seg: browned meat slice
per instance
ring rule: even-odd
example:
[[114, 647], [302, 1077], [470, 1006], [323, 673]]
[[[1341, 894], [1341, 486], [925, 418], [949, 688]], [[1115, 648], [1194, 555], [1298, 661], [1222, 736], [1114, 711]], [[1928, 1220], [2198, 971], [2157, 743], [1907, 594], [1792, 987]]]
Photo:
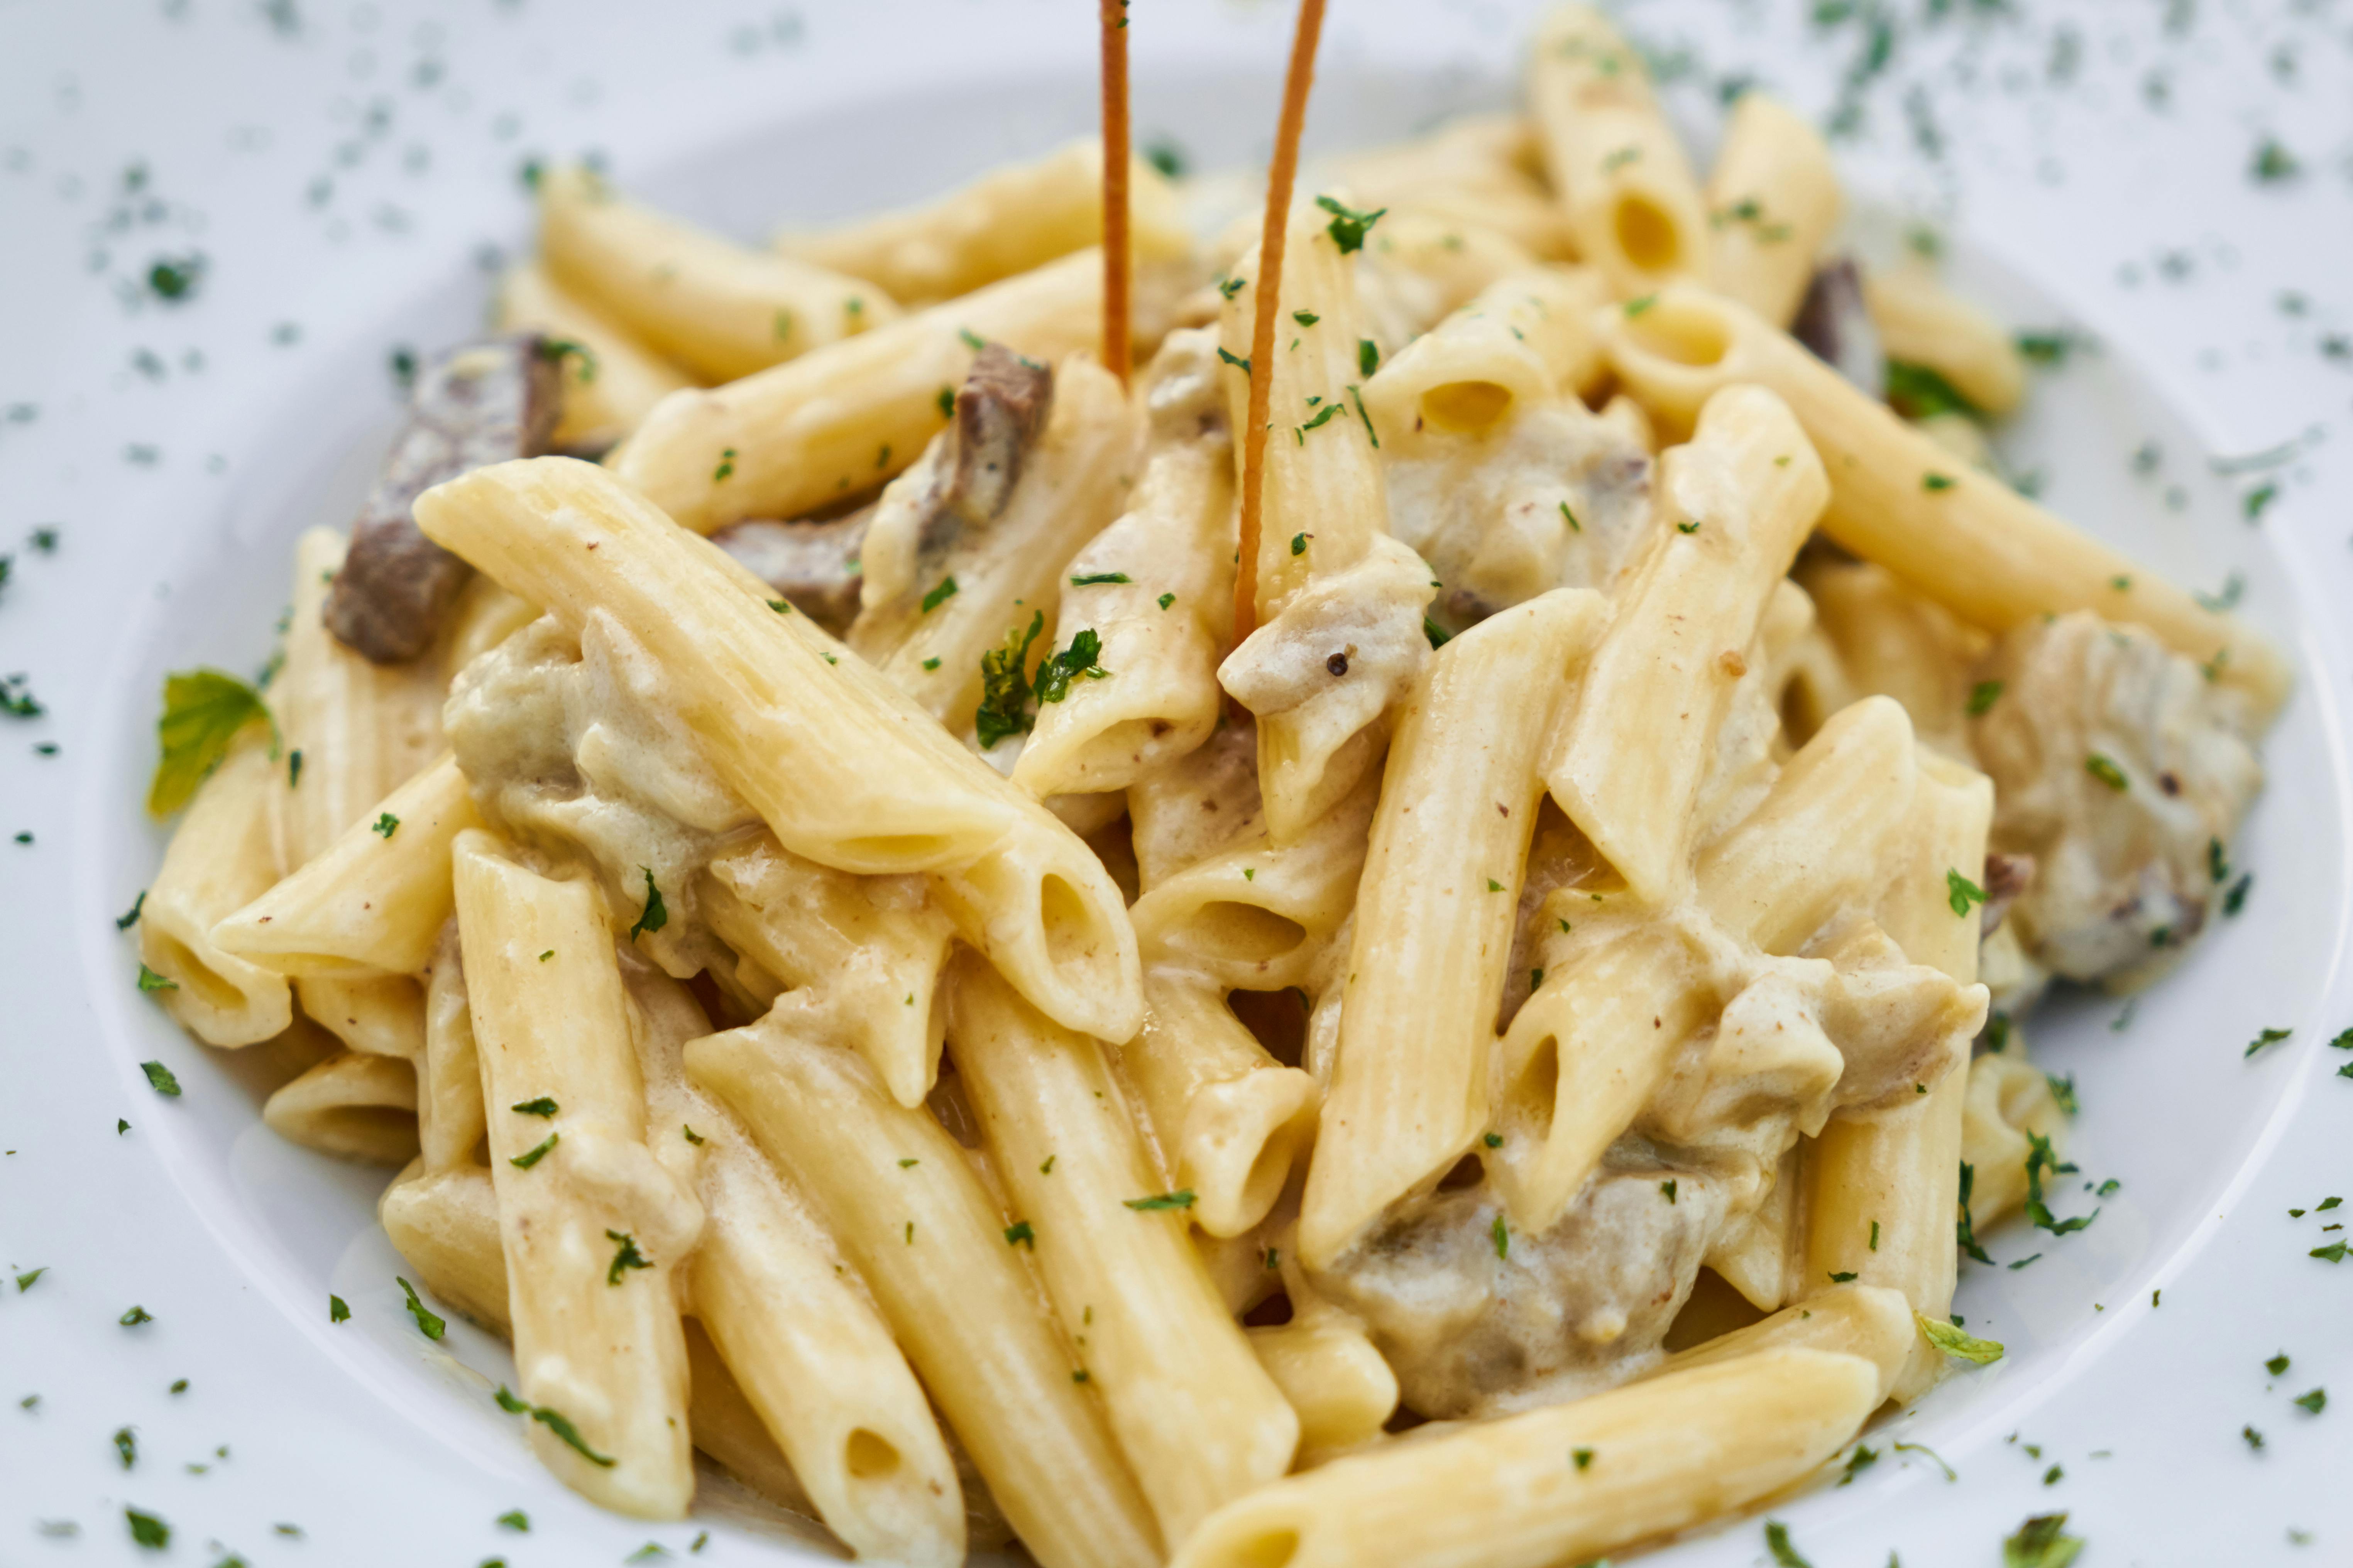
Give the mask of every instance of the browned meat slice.
[[986, 523], [1002, 512], [1019, 479], [1024, 458], [1045, 425], [1053, 395], [1050, 368], [1023, 358], [1001, 343], [990, 342], [980, 350], [955, 400], [955, 463], [944, 502], [971, 521]]
[[1885, 395], [1885, 364], [1879, 337], [1863, 299], [1861, 270], [1850, 256], [1837, 256], [1822, 264], [1815, 272], [1792, 328], [1793, 336], [1849, 380], [1876, 398]]
[[323, 608], [323, 623], [343, 643], [377, 664], [404, 663], [427, 649], [470, 570], [463, 562], [425, 538], [411, 518], [412, 503], [427, 489], [480, 466], [545, 453], [561, 407], [560, 365], [535, 333], [469, 343], [440, 358], [418, 375], [406, 421], [353, 530], [350, 548]]
[[845, 633], [859, 611], [861, 580], [858, 564], [860, 552], [876, 509], [871, 504], [847, 515], [828, 521], [748, 521], [723, 528], [711, 536], [713, 542], [776, 591], [783, 599], [838, 637]]

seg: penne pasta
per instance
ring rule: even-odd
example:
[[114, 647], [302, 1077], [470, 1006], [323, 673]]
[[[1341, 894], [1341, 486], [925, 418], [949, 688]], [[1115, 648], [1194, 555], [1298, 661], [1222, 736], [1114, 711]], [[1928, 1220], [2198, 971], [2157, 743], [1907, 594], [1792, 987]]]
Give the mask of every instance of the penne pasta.
[[1386, 362], [1363, 388], [1364, 399], [1377, 428], [1390, 432], [1394, 447], [1406, 451], [1432, 438], [1488, 437], [1503, 430], [1518, 412], [1561, 396], [1580, 397], [1598, 389], [1603, 364], [1590, 331], [1593, 315], [1608, 297], [1599, 274], [1590, 268], [1552, 267], [1504, 277]]
[[[930, 203], [862, 218], [828, 231], [778, 233], [772, 244], [784, 256], [875, 283], [903, 304], [925, 305], [954, 298], [1101, 243], [1103, 160], [1101, 142], [1086, 137], [1031, 163], [1007, 164]], [[1128, 173], [1128, 224], [1133, 255], [1146, 259], [1184, 256], [1191, 247], [1173, 188], [1149, 163], [1136, 158]]]
[[1863, 275], [1863, 298], [1887, 359], [1933, 371], [1981, 414], [1997, 418], [2014, 411], [2026, 391], [2026, 366], [2009, 332], [1982, 311], [1954, 295], [1925, 266], [1907, 265]]
[[343, 1160], [399, 1166], [418, 1155], [417, 1080], [408, 1063], [394, 1058], [344, 1051], [320, 1063], [270, 1094], [262, 1110], [263, 1124], [290, 1142]]
[[1540, 20], [1530, 47], [1526, 89], [1545, 163], [1579, 258], [1600, 269], [1619, 299], [1629, 298], [1676, 277], [1705, 273], [1710, 238], [1701, 193], [1684, 153], [1658, 104], [1643, 60], [1601, 11], [1588, 5], [1556, 5]]
[[1091, 249], [923, 310], [815, 353], [704, 392], [678, 392], [657, 405], [611, 461], [617, 473], [684, 526], [704, 534], [746, 518], [799, 516], [882, 483], [916, 458], [946, 420], [940, 395], [952, 399], [984, 342], [1000, 342], [1018, 353], [1050, 363], [1094, 346], [1103, 271], [1100, 255]]
[[693, 384], [686, 374], [641, 342], [604, 310], [559, 286], [538, 261], [512, 266], [501, 279], [495, 307], [495, 324], [500, 331], [537, 331], [560, 358], [563, 371], [562, 410], [552, 438], [557, 449], [577, 453], [601, 453], [629, 434], [662, 397]]
[[1787, 401], [1831, 476], [1831, 499], [1821, 527], [1840, 545], [1896, 574], [1907, 585], [1976, 626], [1996, 633], [2037, 617], [2083, 609], [2147, 626], [2171, 648], [2205, 666], [2221, 683], [2245, 691], [2263, 715], [2275, 711], [2289, 689], [2287, 667], [2267, 641], [1993, 479], [1961, 472], [1939, 447], [1739, 305], [1686, 285], [1668, 289], [1639, 315], [1604, 310], [1599, 331], [1620, 382], [1664, 425], [1685, 429], [1715, 390], [1738, 382], [1768, 387]]
[[619, 196], [593, 170], [566, 165], [544, 170], [538, 178], [541, 262], [554, 281], [616, 316], [655, 352], [714, 382], [742, 377], [899, 319], [898, 307], [877, 284], [816, 265], [741, 247]]
[[1745, 305], [1775, 326], [1786, 328], [1793, 321], [1810, 282], [1818, 256], [1841, 218], [1843, 202], [1828, 149], [1810, 124], [1778, 100], [1754, 89], [1741, 95], [1728, 118], [1707, 193], [1710, 235], [1706, 277], [1711, 289]]
[[164, 984], [151, 988], [173, 1018], [210, 1046], [242, 1047], [274, 1038], [292, 1023], [292, 996], [283, 974], [216, 945], [210, 933], [223, 918], [277, 880], [279, 864], [270, 832], [270, 805], [280, 769], [263, 729], [249, 724], [233, 742], [220, 767], [199, 787], [139, 908], [140, 963]]

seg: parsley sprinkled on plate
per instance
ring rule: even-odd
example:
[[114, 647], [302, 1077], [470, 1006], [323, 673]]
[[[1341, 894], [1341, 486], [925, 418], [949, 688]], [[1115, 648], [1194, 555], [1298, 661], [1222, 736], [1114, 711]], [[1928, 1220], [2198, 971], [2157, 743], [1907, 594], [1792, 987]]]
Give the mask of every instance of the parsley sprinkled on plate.
[[2001, 1359], [2005, 1349], [2000, 1343], [1968, 1335], [1957, 1326], [1915, 1312], [1915, 1321], [1922, 1333], [1936, 1349], [1947, 1354], [1981, 1365]]
[[129, 1532], [134, 1544], [149, 1551], [162, 1551], [168, 1547], [171, 1537], [171, 1527], [159, 1517], [132, 1507], [125, 1506], [124, 1512]]
[[162, 752], [150, 785], [146, 807], [155, 816], [167, 816], [180, 810], [227, 755], [231, 744], [250, 722], [269, 721], [260, 692], [247, 683], [216, 669], [199, 669], [168, 675], [164, 686], [163, 712], [156, 726]]
[[404, 1278], [396, 1278], [396, 1282], [400, 1286], [406, 1299], [406, 1308], [427, 1339], [437, 1342], [442, 1339], [446, 1331], [446, 1321], [426, 1307], [414, 1287]]

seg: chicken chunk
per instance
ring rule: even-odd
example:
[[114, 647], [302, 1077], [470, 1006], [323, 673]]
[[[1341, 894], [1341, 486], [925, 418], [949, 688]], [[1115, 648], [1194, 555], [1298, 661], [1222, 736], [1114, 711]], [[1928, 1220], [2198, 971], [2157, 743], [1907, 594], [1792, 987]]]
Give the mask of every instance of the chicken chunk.
[[1970, 728], [1978, 762], [1995, 782], [1997, 805], [1989, 847], [1999, 855], [2032, 857], [2032, 878], [2006, 916], [2029, 956], [2056, 974], [2083, 983], [2118, 978], [2185, 945], [2200, 932], [2221, 887], [2230, 838], [2263, 781], [2245, 700], [2146, 632], [2081, 612], [2018, 627], [2001, 638], [1978, 673], [1980, 683], [1999, 683], [1999, 694]]

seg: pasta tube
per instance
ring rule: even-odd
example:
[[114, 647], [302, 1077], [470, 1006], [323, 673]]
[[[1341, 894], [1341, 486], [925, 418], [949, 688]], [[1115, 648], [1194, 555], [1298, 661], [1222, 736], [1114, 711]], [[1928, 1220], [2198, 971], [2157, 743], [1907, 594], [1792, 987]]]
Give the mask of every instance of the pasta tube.
[[1769, 598], [1822, 509], [1829, 489], [1821, 465], [1787, 406], [1768, 391], [1736, 386], [1709, 398], [1690, 444], [1668, 452], [1662, 461], [1654, 541], [1588, 668], [1564, 739], [1544, 770], [1552, 797], [1646, 904], [1662, 903], [1686, 860], [1694, 804]]
[[276, 881], [279, 868], [270, 830], [270, 799], [278, 788], [279, 770], [265, 729], [249, 725], [212, 775], [200, 785], [165, 851], [163, 862], [140, 907], [139, 946], [142, 963], [170, 984], [155, 993], [166, 1012], [200, 1039], [216, 1047], [241, 1047], [269, 1039], [287, 1030], [292, 1020], [292, 996], [283, 974], [216, 945], [210, 934], [218, 921]]
[[918, 879], [865, 879], [805, 860], [764, 837], [720, 852], [709, 864], [702, 888], [703, 912], [719, 938], [787, 987], [821, 987], [852, 1041], [901, 1105], [919, 1106], [935, 1080], [945, 1015], [935, 986], [955, 931], [950, 920]]
[[796, 517], [872, 487], [913, 461], [946, 421], [939, 394], [955, 395], [983, 341], [998, 341], [1031, 359], [1052, 363], [1097, 344], [1102, 297], [1102, 258], [1092, 249], [919, 312], [803, 358], [705, 392], [681, 392], [662, 400], [611, 459], [618, 473], [683, 525], [703, 534], [750, 517]]
[[285, 974], [352, 979], [423, 973], [428, 966], [452, 909], [449, 847], [459, 832], [480, 826], [465, 779], [453, 759], [446, 758], [384, 798], [372, 819], [353, 823], [316, 858], [216, 924], [213, 940], [225, 949]]
[[1392, 357], [1366, 383], [1363, 395], [1377, 428], [1389, 432], [1393, 446], [1407, 450], [1440, 437], [1486, 437], [1504, 429], [1518, 412], [1561, 395], [1580, 396], [1597, 388], [1604, 366], [1592, 335], [1592, 318], [1608, 296], [1599, 274], [1591, 268], [1554, 267], [1506, 276]]
[[1274, 1484], [1216, 1514], [1176, 1555], [1173, 1568], [1346, 1568], [1377, 1561], [1389, 1568], [1538, 1568], [1596, 1558], [1764, 1498], [1802, 1478], [1850, 1439], [1879, 1401], [1877, 1370], [1862, 1357], [1807, 1349], [1775, 1349], [1668, 1374], [1569, 1403], [1393, 1443]]
[[[1956, 1042], [1956, 1058], [1924, 1098], [1889, 1109], [1846, 1109], [1833, 1115], [1810, 1150], [1806, 1279], [1813, 1286], [1840, 1276], [1902, 1291], [1920, 1314], [1941, 1321], [1949, 1312], [1956, 1277], [1958, 1172], [1969, 1077], [1964, 1043]], [[1880, 924], [1911, 962], [1938, 969], [1963, 985], [1975, 983], [1979, 922], [1976, 911], [1956, 914], [1947, 877], [1950, 869], [1982, 867], [1992, 809], [1992, 784], [1976, 770], [1922, 752], [1919, 789], [1887, 868], [1887, 882], [1875, 911]], [[1906, 1402], [1934, 1384], [1947, 1364], [1943, 1352], [1921, 1339], [1897, 1384], [1895, 1396]]]
[[454, 918], [447, 922], [425, 982], [425, 1048], [417, 1071], [420, 1143], [427, 1171], [438, 1173], [470, 1165], [487, 1128], [479, 1053], [474, 1037], [458, 931]]
[[814, 1202], [839, 1246], [864, 1276], [900, 1342], [1026, 1545], [1046, 1568], [1151, 1568], [1160, 1561], [1158, 1532], [1114, 1445], [1093, 1390], [1074, 1379], [1071, 1358], [1050, 1326], [1019, 1251], [1006, 1239], [1007, 1219], [956, 1143], [928, 1110], [898, 1107], [859, 1056], [822, 1040], [823, 1020], [787, 1005], [755, 1025], [691, 1043], [684, 1058], [691, 1079], [731, 1105], [781, 1170]]
[[1772, 324], [1785, 328], [1793, 321], [1811, 279], [1817, 257], [1840, 220], [1843, 200], [1828, 149], [1811, 125], [1775, 98], [1753, 89], [1740, 96], [1728, 119], [1707, 194], [1711, 235], [1706, 278], [1714, 289], [1744, 304]]
[[1586, 590], [1558, 590], [1493, 616], [1440, 649], [1408, 699], [1388, 763], [1356, 911], [1337, 1062], [1307, 1178], [1297, 1242], [1309, 1268], [1326, 1268], [1393, 1201], [1441, 1176], [1487, 1127], [1489, 1062], [1523, 873], [1541, 790], [1535, 770], [1558, 690], [1598, 630], [1603, 601]]
[[1885, 1399], [1920, 1338], [1911, 1305], [1899, 1291], [1847, 1282], [1811, 1296], [1803, 1305], [1786, 1308], [1765, 1319], [1671, 1355], [1641, 1377], [1653, 1377], [1729, 1362], [1769, 1349], [1797, 1349], [1853, 1355], [1872, 1363], [1878, 1373], [1881, 1401]]
[[950, 1031], [965, 1091], [1028, 1246], [1091, 1383], [1101, 1385], [1108, 1418], [1167, 1542], [1182, 1542], [1204, 1516], [1285, 1472], [1298, 1441], [1299, 1420], [1250, 1350], [1187, 1237], [1186, 1221], [1163, 1191], [1097, 1042], [1056, 1027], [1033, 1011], [987, 967], [965, 957], [950, 975]]
[[534, 1454], [562, 1480], [605, 1507], [647, 1519], [682, 1518], [694, 1489], [687, 1424], [687, 1373], [674, 1278], [700, 1237], [702, 1208], [646, 1147], [644, 1096], [626, 997], [598, 894], [588, 881], [553, 882], [504, 858], [491, 835], [475, 829], [459, 837], [453, 859], [456, 897], [470, 1013], [491, 1112], [488, 1130], [522, 1400], [566, 1424], [533, 1419], [528, 1431]]
[[[978, 179], [930, 203], [866, 217], [825, 233], [779, 233], [772, 243], [780, 254], [873, 282], [904, 304], [928, 304], [958, 296], [1101, 242], [1103, 157], [1100, 140], [1084, 137], [1033, 162], [1001, 164]], [[1140, 259], [1182, 256], [1191, 248], [1175, 190], [1149, 163], [1135, 158], [1127, 177], [1131, 253]]]
[[279, 864], [290, 870], [310, 861], [391, 793], [444, 751], [438, 721], [447, 682], [440, 659], [431, 654], [402, 664], [376, 665], [331, 634], [322, 619], [330, 584], [343, 563], [346, 541], [332, 530], [314, 527], [297, 540], [291, 609], [284, 646], [285, 660], [270, 689], [284, 752], [285, 791], [272, 794]]
[[536, 331], [561, 355], [563, 374], [561, 413], [551, 440], [557, 450], [600, 452], [628, 435], [662, 397], [693, 384], [682, 372], [639, 342], [607, 312], [560, 287], [538, 262], [527, 262], [510, 268], [501, 279], [494, 310], [500, 331]]
[[657, 352], [712, 381], [742, 377], [900, 318], [897, 305], [876, 285], [811, 264], [744, 247], [616, 195], [595, 173], [575, 166], [545, 170], [538, 180], [541, 261], [554, 280], [614, 314]]
[[[1535, 990], [1505, 1031], [1497, 1071], [1502, 1094], [1493, 1122], [1504, 1142], [1487, 1162], [1517, 1228], [1541, 1234], [1565, 1212], [1607, 1150], [1648, 1104], [1681, 1044], [1712, 1017], [1719, 1001], [1700, 980], [1707, 973], [1706, 939], [1677, 920], [1658, 920], [1588, 937], [1566, 930], [1541, 948], [1549, 983]], [[1755, 812], [1701, 856], [1697, 902], [1717, 925], [1768, 952], [1792, 952], [1878, 868], [1881, 846], [1911, 805], [1915, 780], [1915, 742], [1904, 711], [1890, 699], [1869, 699], [1841, 712], [1798, 753]], [[1557, 894], [1545, 914], [1570, 928], [1565, 907]]]
[[1540, 20], [1531, 44], [1526, 88], [1546, 166], [1580, 258], [1600, 269], [1620, 299], [1636, 295], [1673, 277], [1705, 272], [1709, 237], [1701, 194], [1680, 142], [1655, 98], [1644, 62], [1602, 12], [1588, 5], [1559, 5]]
[[1215, 727], [1222, 700], [1215, 668], [1231, 632], [1234, 485], [1229, 437], [1216, 394], [1215, 338], [1206, 331], [1172, 332], [1155, 359], [1145, 399], [1154, 428], [1152, 450], [1125, 514], [1085, 544], [1070, 562], [1059, 592], [1058, 635], [1092, 629], [1101, 642], [1098, 664], [1114, 678], [1072, 681], [1061, 701], [1040, 705], [1033, 731], [1013, 772], [1014, 780], [1037, 796], [1122, 790], [1163, 763], [1193, 752]]
[[418, 1147], [417, 1077], [407, 1062], [393, 1058], [346, 1051], [321, 1062], [273, 1092], [262, 1108], [263, 1123], [288, 1142], [343, 1159], [398, 1166], [417, 1156]]
[[1136, 948], [1121, 894], [1090, 850], [1046, 811], [948, 737], [922, 710], [799, 615], [772, 610], [764, 586], [715, 549], [688, 537], [641, 498], [593, 465], [544, 458], [480, 469], [426, 493], [416, 505], [425, 532], [576, 630], [594, 615], [613, 616], [628, 627], [671, 684], [678, 710], [721, 779], [764, 819], [786, 848], [837, 869], [881, 874], [936, 870], [938, 895], [960, 931], [1056, 1021], [1117, 1041], [1134, 1034], [1142, 1010]]
[[[1298, 346], [1279, 349], [1271, 374], [1270, 405], [1276, 426], [1266, 446], [1262, 520], [1256, 568], [1257, 629], [1220, 666], [1219, 680], [1258, 720], [1260, 785], [1270, 834], [1278, 845], [1294, 838], [1350, 791], [1378, 757], [1380, 716], [1404, 693], [1428, 654], [1419, 617], [1432, 593], [1419, 559], [1388, 537], [1386, 493], [1374, 428], [1360, 402], [1365, 331], [1352, 269], [1326, 224], [1304, 207], [1291, 216], [1281, 288]], [[1256, 251], [1243, 260], [1223, 310], [1219, 342], [1229, 366], [1246, 365], [1255, 304]], [[1234, 367], [1225, 376], [1231, 424], [1238, 428], [1248, 419], [1249, 375]]]
[[1822, 528], [1838, 544], [1893, 572], [1913, 588], [1977, 626], [1997, 633], [2037, 616], [2084, 610], [2147, 626], [2172, 649], [2201, 663], [2220, 680], [2246, 691], [2264, 717], [2276, 710], [2291, 686], [2289, 669], [2270, 643], [1989, 477], [1965, 472], [1937, 446], [1785, 335], [1731, 300], [1679, 285], [1638, 314], [1604, 310], [1597, 329], [1620, 381], [1663, 425], [1687, 429], [1705, 401], [1723, 385], [1747, 382], [1769, 388], [1787, 401], [1832, 477]]

